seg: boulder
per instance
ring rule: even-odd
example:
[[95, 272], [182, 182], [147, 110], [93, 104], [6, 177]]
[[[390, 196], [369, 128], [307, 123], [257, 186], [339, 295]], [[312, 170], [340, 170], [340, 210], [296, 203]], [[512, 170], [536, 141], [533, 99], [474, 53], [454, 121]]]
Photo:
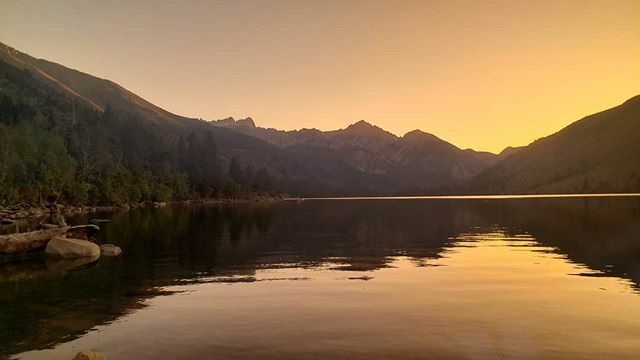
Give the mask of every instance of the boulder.
[[100, 247], [94, 243], [84, 240], [61, 237], [55, 237], [47, 243], [45, 253], [49, 255], [64, 257], [94, 257], [100, 255]]
[[100, 246], [101, 255], [106, 256], [116, 256], [120, 255], [122, 251], [121, 248], [115, 245], [111, 244], [104, 244]]
[[106, 360], [106, 358], [101, 354], [96, 352], [90, 351], [88, 351], [84, 350], [86, 351], [81, 351], [71, 360]]

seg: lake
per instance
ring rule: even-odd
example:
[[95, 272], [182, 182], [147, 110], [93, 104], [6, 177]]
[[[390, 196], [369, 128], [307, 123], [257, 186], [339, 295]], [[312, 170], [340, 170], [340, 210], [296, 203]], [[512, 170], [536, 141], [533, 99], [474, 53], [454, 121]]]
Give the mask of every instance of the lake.
[[[141, 209], [98, 216], [111, 218], [100, 234], [101, 241], [121, 246], [124, 254], [118, 258], [102, 258], [97, 262], [38, 260], [0, 266], [0, 358], [43, 359], [70, 359], [80, 350], [96, 350], [111, 359], [499, 359], [595, 359], [640, 357], [640, 197], [364, 199], [284, 201], [273, 203], [240, 203]], [[84, 224], [88, 219], [80, 215], [70, 221]]]

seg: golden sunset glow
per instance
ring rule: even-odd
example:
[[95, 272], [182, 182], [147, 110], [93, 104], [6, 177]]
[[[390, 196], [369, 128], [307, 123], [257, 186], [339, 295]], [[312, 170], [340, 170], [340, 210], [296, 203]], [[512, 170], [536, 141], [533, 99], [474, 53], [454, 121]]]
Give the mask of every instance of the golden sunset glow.
[[417, 128], [436, 135], [460, 147], [497, 152], [507, 146], [520, 146], [556, 131], [586, 115], [620, 104], [640, 91], [640, 1], [624, 1], [298, 1], [154, 2], [54, 2], [1, 0], [0, 5], [0, 33], [5, 43], [27, 52], [114, 81], [158, 105], [180, 115], [208, 119], [251, 116], [259, 126], [283, 129], [316, 128], [324, 130], [342, 128], [362, 118], [398, 135]]
[[640, 349], [640, 0], [0, 0], [0, 359], [284, 359], [368, 360], [373, 359], [634, 359]]

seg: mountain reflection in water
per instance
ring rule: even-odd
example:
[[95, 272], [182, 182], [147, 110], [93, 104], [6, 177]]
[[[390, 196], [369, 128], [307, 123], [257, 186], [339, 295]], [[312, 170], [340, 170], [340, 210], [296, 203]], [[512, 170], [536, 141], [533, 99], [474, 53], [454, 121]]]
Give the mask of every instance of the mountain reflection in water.
[[[302, 358], [335, 357], [464, 358], [536, 357], [597, 358], [640, 353], [640, 301], [640, 198], [565, 198], [561, 199], [527, 199], [319, 200], [296, 202], [228, 204], [136, 210], [114, 214], [101, 234], [102, 240], [123, 247], [122, 258], [103, 258], [94, 263], [65, 265], [36, 262], [6, 264], [0, 267], [0, 357], [25, 352], [24, 358], [69, 359], [78, 349], [95, 348], [113, 359], [137, 357], [162, 359], [207, 357], [213, 354], [222, 358]], [[81, 216], [72, 221], [86, 222]]]

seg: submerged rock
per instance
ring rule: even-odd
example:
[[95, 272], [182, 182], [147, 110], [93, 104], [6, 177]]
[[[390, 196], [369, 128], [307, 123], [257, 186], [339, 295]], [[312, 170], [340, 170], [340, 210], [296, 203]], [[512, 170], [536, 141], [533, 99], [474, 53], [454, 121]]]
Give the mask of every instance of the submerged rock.
[[115, 245], [111, 244], [104, 244], [100, 246], [101, 255], [106, 256], [116, 256], [120, 255], [122, 251], [121, 248]]
[[94, 263], [99, 259], [100, 255], [93, 255], [95, 256], [80, 257], [68, 258], [54, 257], [50, 257], [45, 260], [45, 264], [47, 272], [56, 272], [61, 273], [72, 270], [87, 266], [90, 266], [90, 264]]
[[99, 256], [101, 252], [99, 246], [86, 240], [60, 237], [55, 237], [47, 243], [45, 253], [49, 255], [64, 257], [92, 257]]
[[81, 351], [71, 360], [106, 360], [106, 358], [101, 354], [96, 352], [90, 351]]
[[94, 218], [89, 221], [89, 223], [94, 224], [107, 223], [112, 221], [109, 219]]

